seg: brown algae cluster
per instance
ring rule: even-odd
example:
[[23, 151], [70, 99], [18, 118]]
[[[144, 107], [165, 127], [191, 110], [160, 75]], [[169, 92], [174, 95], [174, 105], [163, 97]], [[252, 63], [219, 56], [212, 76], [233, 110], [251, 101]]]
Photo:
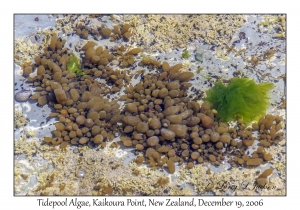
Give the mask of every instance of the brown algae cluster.
[[[111, 141], [122, 133], [121, 140], [126, 147], [135, 147], [140, 156], [136, 160], [137, 165], [146, 162], [154, 169], [158, 167], [167, 166], [171, 174], [175, 172], [175, 162], [181, 164], [188, 162], [187, 168], [192, 168], [194, 164], [206, 161], [218, 165], [233, 153], [235, 154], [234, 160], [228, 160], [238, 164], [244, 164], [252, 166], [261, 164], [265, 161], [269, 161], [272, 157], [264, 152], [261, 148], [250, 157], [244, 153], [246, 148], [252, 145], [255, 139], [252, 135], [252, 129], [248, 128], [242, 124], [238, 129], [229, 127], [226, 123], [218, 122], [216, 117], [217, 111], [211, 109], [209, 102], [205, 102], [201, 105], [197, 102], [197, 98], [191, 99], [188, 95], [187, 89], [193, 85], [187, 81], [192, 79], [194, 75], [192, 72], [182, 71], [182, 63], [171, 66], [166, 62], [161, 63], [157, 61], [144, 57], [139, 64], [144, 66], [149, 65], [159, 68], [161, 73], [144, 75], [140, 83], [134, 86], [130, 85], [125, 88], [127, 95], [120, 96], [122, 100], [126, 100], [125, 111], [121, 110], [118, 100], [111, 101], [103, 96], [110, 92], [118, 92], [124, 85], [129, 83], [131, 77], [127, 75], [127, 71], [115, 70], [107, 64], [118, 58], [120, 67], [128, 66], [135, 62], [135, 55], [141, 52], [141, 48], [134, 48], [126, 51], [123, 45], [111, 50], [98, 46], [92, 41], [87, 42], [81, 49], [82, 55], [83, 77], [67, 70], [71, 55], [67, 48], [63, 48], [65, 41], [59, 38], [54, 33], [49, 45], [42, 56], [36, 56], [37, 76], [28, 77], [27, 81], [32, 82], [38, 92], [32, 95], [31, 99], [38, 100], [38, 104], [42, 106], [48, 104], [54, 107], [55, 111], [49, 117], [58, 117], [59, 122], [55, 124], [54, 137], [45, 137], [43, 141], [65, 148], [68, 144], [77, 145], [98, 145], [105, 146], [107, 141]], [[262, 129], [262, 146], [269, 146], [271, 140], [282, 141], [282, 134], [276, 134], [280, 129], [280, 119], [274, 124], [275, 117], [267, 115], [266, 120], [261, 120], [257, 126]], [[106, 86], [98, 82], [98, 77], [103, 78], [112, 86], [111, 90]], [[33, 70], [33, 66], [26, 66], [24, 70], [24, 76], [28, 76]], [[268, 127], [263, 125], [267, 119]], [[113, 146], [119, 146], [116, 142]]]
[[109, 28], [104, 25], [106, 24], [101, 24], [101, 26], [92, 28], [88, 26], [84, 26], [84, 24], [82, 23], [77, 23], [74, 29], [76, 32], [81, 38], [88, 39], [88, 35], [90, 34], [96, 38], [97, 40], [98, 38], [98, 36], [102, 36], [104, 38], [110, 38], [111, 41], [122, 38], [127, 39], [129, 39], [132, 35], [131, 31], [131, 27], [130, 25], [126, 23], [120, 28], [119, 25], [114, 25], [114, 30], [112, 30]]
[[[143, 80], [135, 86], [126, 88], [127, 95], [120, 97], [127, 100], [123, 121], [123, 131], [128, 135], [120, 138], [124, 145], [130, 147], [134, 146], [140, 156], [135, 160], [138, 165], [145, 162], [153, 169], [166, 165], [171, 173], [175, 172], [175, 162], [182, 164], [187, 161], [187, 168], [192, 168], [197, 163], [208, 161], [215, 165], [219, 165], [223, 160], [227, 160], [234, 165], [256, 166], [272, 159], [273, 156], [264, 151], [263, 147], [267, 147], [273, 144], [278, 144], [283, 138], [283, 132], [278, 132], [281, 128], [281, 117], [270, 115], [261, 118], [258, 124], [253, 124], [253, 128], [248, 127], [240, 121], [238, 128], [230, 128], [227, 123], [218, 122], [216, 110], [211, 110], [210, 104], [206, 101], [201, 106], [195, 100], [191, 100], [187, 95], [187, 88], [192, 84], [187, 82], [194, 75], [190, 72], [177, 73], [169, 67], [160, 75], [145, 75]], [[246, 151], [248, 147], [252, 146], [256, 138], [252, 135], [254, 130], [260, 129], [260, 133], [259, 138], [261, 147], [254, 152], [252, 156], [247, 155]], [[264, 124], [268, 124], [267, 128]]]
[[[102, 95], [111, 92], [109, 88], [103, 84], [99, 84], [96, 78], [105, 78], [107, 82], [113, 85], [112, 92], [118, 91], [124, 86], [123, 81], [130, 80], [125, 71], [114, 70], [106, 65], [114, 59], [114, 55], [110, 53], [108, 49], [104, 49], [100, 46], [95, 48], [96, 42], [87, 42], [81, 49], [84, 53], [84, 59], [82, 63], [84, 68], [82, 73], [86, 74], [81, 77], [76, 75], [76, 73], [67, 70], [71, 54], [66, 48], [62, 48], [65, 41], [54, 35], [51, 40], [50, 44], [42, 56], [36, 56], [35, 60], [37, 68], [37, 76], [32, 77], [28, 77], [27, 82], [32, 82], [38, 92], [32, 95], [31, 99], [38, 100], [38, 104], [42, 106], [46, 104], [53, 106], [56, 111], [50, 114], [50, 117], [58, 117], [59, 123], [55, 123], [56, 129], [54, 133], [55, 138], [49, 137], [45, 137], [44, 141], [56, 145], [61, 145], [61, 149], [65, 147], [69, 144], [81, 144], [92, 143], [105, 145], [102, 139], [107, 139], [112, 140], [118, 131], [117, 124], [122, 118], [117, 100], [110, 101]], [[124, 57], [131, 57], [134, 62], [134, 55], [141, 51], [140, 48], [133, 48], [124, 55], [119, 48], [115, 51], [123, 56], [119, 59], [124, 59]], [[24, 68], [24, 76], [28, 76], [32, 72], [32, 65]], [[120, 47], [122, 51], [125, 47]], [[26, 68], [31, 70], [27, 72]], [[123, 60], [122, 64], [126, 61]]]
[[[252, 128], [248, 127], [239, 120], [239, 129], [233, 135], [234, 137], [238, 137], [242, 140], [235, 145], [240, 149], [234, 152], [234, 157], [228, 161], [234, 166], [244, 164], [250, 166], [254, 166], [262, 164], [265, 161], [269, 161], [273, 158], [270, 153], [266, 152], [264, 148], [267, 148], [272, 145], [278, 145], [283, 139], [283, 132], [281, 132], [282, 126], [281, 121], [282, 123], [282, 117], [278, 116], [279, 115], [275, 116], [267, 114], [266, 116], [260, 118], [259, 123], [252, 123]], [[258, 148], [253, 152], [251, 156], [246, 153], [245, 148], [253, 145], [256, 139], [259, 141]], [[253, 137], [253, 131], [258, 131], [258, 138]], [[243, 149], [242, 145], [246, 146]]]

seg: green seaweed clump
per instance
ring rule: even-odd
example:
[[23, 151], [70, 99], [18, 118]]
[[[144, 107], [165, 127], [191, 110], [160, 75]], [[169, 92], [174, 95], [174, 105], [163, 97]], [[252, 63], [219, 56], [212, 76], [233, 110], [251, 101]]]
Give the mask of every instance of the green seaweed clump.
[[191, 55], [189, 54], [188, 50], [184, 50], [182, 54], [182, 56], [184, 59], [188, 59]]
[[69, 72], [73, 72], [74, 73], [78, 76], [82, 76], [86, 74], [86, 73], [81, 70], [81, 68], [80, 59], [78, 58], [73, 54], [70, 57], [69, 62], [67, 64], [67, 69]]
[[269, 97], [269, 91], [275, 86], [271, 83], [265, 82], [258, 84], [257, 85], [254, 81], [247, 78], [233, 78], [230, 83], [226, 86], [219, 81], [215, 85], [211, 90], [207, 91], [207, 99], [213, 106], [218, 112], [217, 116], [220, 119], [227, 122], [238, 118], [242, 119], [244, 123], [249, 123], [253, 121], [257, 121], [260, 116], [264, 115], [266, 110], [270, 106]]

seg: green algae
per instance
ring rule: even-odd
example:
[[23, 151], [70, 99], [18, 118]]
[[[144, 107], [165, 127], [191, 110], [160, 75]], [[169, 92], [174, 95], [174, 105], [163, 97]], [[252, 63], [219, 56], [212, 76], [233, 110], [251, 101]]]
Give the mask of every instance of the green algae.
[[67, 64], [67, 70], [70, 72], [74, 73], [78, 76], [82, 76], [86, 74], [86, 73], [81, 70], [81, 68], [80, 59], [78, 58], [73, 54], [70, 57], [69, 62]]
[[191, 55], [189, 54], [188, 50], [184, 50], [182, 54], [182, 56], [184, 59], [188, 59]]
[[204, 61], [203, 60], [203, 54], [199, 53], [196, 53], [195, 56], [195, 60], [199, 61], [200, 62]]
[[249, 123], [253, 121], [257, 121], [260, 116], [264, 115], [266, 111], [270, 104], [269, 99], [269, 92], [274, 86], [273, 84], [268, 82], [263, 82], [257, 85], [254, 81], [247, 78], [233, 78], [230, 83], [226, 86], [222, 83], [219, 80], [211, 90], [207, 91], [207, 99], [213, 106], [218, 112], [218, 118], [222, 120], [227, 122], [233, 120], [237, 118], [241, 118], [245, 123]]

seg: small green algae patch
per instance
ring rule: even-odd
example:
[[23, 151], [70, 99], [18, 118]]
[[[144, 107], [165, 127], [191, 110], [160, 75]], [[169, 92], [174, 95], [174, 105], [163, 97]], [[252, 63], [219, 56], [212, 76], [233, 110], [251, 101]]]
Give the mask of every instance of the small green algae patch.
[[73, 72], [74, 73], [78, 76], [82, 76], [86, 74], [86, 73], [81, 70], [81, 68], [80, 59], [78, 58], [73, 54], [70, 57], [69, 62], [67, 64], [67, 69], [69, 72]]
[[207, 91], [207, 99], [213, 106], [218, 112], [218, 117], [222, 120], [227, 122], [233, 120], [237, 118], [241, 118], [245, 123], [249, 123], [253, 121], [257, 121], [260, 116], [264, 115], [266, 110], [270, 106], [269, 97], [269, 91], [275, 86], [271, 83], [265, 82], [258, 84], [257, 85], [254, 81], [247, 78], [233, 78], [230, 83], [226, 86], [219, 81], [215, 85], [211, 90]]
[[188, 50], [184, 50], [182, 54], [182, 56], [184, 59], [188, 59], [191, 55], [189, 54]]
[[197, 61], [202, 62], [203, 60], [203, 54], [199, 53], [196, 53], [195, 58]]

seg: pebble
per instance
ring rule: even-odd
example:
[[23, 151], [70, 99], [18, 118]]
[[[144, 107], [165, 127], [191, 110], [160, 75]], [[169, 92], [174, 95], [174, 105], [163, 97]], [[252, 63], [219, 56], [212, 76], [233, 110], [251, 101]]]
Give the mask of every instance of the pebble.
[[26, 90], [24, 89], [20, 91], [15, 94], [15, 100], [19, 102], [24, 102], [28, 100], [32, 93], [32, 91], [30, 90]]

